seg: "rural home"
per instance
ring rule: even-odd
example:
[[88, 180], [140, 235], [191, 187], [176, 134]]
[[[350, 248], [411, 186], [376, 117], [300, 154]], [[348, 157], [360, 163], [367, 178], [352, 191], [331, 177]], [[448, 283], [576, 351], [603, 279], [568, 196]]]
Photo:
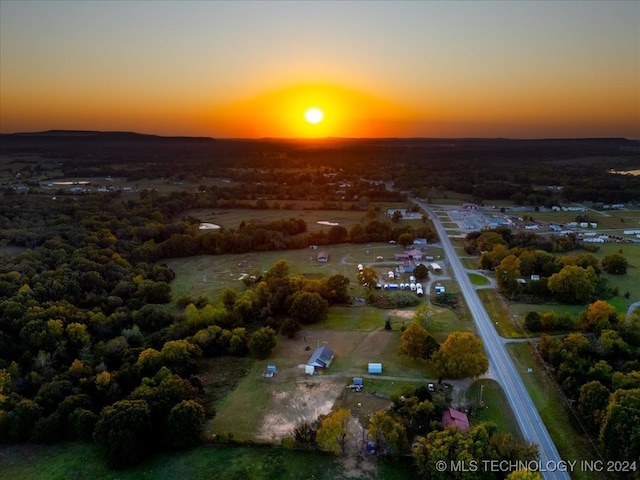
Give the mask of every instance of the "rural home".
[[442, 418], [442, 422], [445, 427], [449, 427], [456, 428], [463, 432], [469, 431], [470, 427], [469, 421], [467, 415], [464, 413], [451, 408], [447, 408], [443, 413]]
[[316, 349], [313, 353], [309, 359], [307, 363], [308, 366], [314, 367], [314, 370], [322, 370], [328, 368], [334, 357], [334, 353], [329, 347], [323, 346]]

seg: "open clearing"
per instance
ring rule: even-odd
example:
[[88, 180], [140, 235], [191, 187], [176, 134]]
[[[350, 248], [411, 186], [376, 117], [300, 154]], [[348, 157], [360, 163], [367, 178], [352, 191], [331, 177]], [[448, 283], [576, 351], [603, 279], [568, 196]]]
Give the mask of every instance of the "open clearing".
[[[356, 375], [365, 377], [365, 392], [361, 392], [363, 397], [372, 390], [368, 384], [367, 363], [383, 361], [383, 373], [378, 381], [389, 381], [393, 390], [405, 380], [410, 383], [435, 381], [429, 374], [426, 362], [413, 360], [397, 354], [399, 343], [399, 331], [390, 332], [383, 329], [377, 329], [371, 332], [361, 331], [306, 330], [298, 333], [297, 339], [279, 338], [279, 342], [269, 359], [256, 363], [230, 394], [215, 405], [218, 413], [206, 426], [206, 437], [232, 434], [235, 439], [246, 439], [277, 440], [290, 435], [294, 427], [303, 421], [313, 422], [320, 415], [329, 413], [341, 398], [352, 393], [346, 389]], [[304, 366], [317, 345], [326, 346], [335, 351], [335, 358], [325, 373], [309, 376], [304, 371]], [[367, 402], [360, 412], [364, 416], [380, 408], [380, 403], [385, 405], [389, 402], [382, 396], [382, 402]], [[276, 365], [278, 372], [273, 378], [263, 378], [262, 373], [267, 364]]]

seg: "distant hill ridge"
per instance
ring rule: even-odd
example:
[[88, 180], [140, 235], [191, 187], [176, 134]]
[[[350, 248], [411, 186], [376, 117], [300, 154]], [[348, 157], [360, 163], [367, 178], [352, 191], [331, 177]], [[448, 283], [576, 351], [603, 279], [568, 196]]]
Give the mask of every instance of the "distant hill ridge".
[[165, 140], [211, 141], [215, 141], [215, 139], [210, 137], [178, 136], [164, 136], [122, 131], [102, 131], [80, 130], [49, 130], [40, 132], [18, 132], [10, 134], [2, 134], [1, 137], [6, 139], [12, 137], [47, 138], [51, 138], [55, 137], [59, 138], [80, 137], [88, 139], [105, 140], [115, 141], [122, 140], [132, 141], [138, 140], [142, 141]]

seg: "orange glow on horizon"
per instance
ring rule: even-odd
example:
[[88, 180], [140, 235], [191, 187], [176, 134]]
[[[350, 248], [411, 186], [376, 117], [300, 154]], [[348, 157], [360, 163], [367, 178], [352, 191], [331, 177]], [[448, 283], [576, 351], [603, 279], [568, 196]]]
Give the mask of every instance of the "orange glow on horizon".
[[221, 132], [222, 136], [259, 138], [264, 137], [291, 138], [357, 137], [388, 136], [387, 124], [409, 120], [412, 116], [409, 110], [367, 94], [344, 88], [320, 84], [305, 84], [282, 89], [229, 105], [211, 112], [206, 122], [215, 130]]

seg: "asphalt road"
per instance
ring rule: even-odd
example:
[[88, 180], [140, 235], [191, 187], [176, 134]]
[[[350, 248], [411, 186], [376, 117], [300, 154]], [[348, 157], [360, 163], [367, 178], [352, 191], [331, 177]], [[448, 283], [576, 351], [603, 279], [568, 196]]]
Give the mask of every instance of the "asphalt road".
[[424, 203], [414, 200], [419, 205], [429, 214], [435, 226], [445, 253], [476, 324], [479, 335], [482, 340], [489, 359], [489, 368], [493, 377], [499, 382], [506, 396], [520, 428], [523, 436], [527, 440], [538, 445], [539, 451], [539, 463], [536, 465], [545, 480], [571, 479], [570, 474], [562, 469], [570, 470], [571, 466], [567, 462], [580, 459], [561, 459], [559, 454], [516, 369], [505, 347], [475, 290], [442, 225], [436, 214]]

